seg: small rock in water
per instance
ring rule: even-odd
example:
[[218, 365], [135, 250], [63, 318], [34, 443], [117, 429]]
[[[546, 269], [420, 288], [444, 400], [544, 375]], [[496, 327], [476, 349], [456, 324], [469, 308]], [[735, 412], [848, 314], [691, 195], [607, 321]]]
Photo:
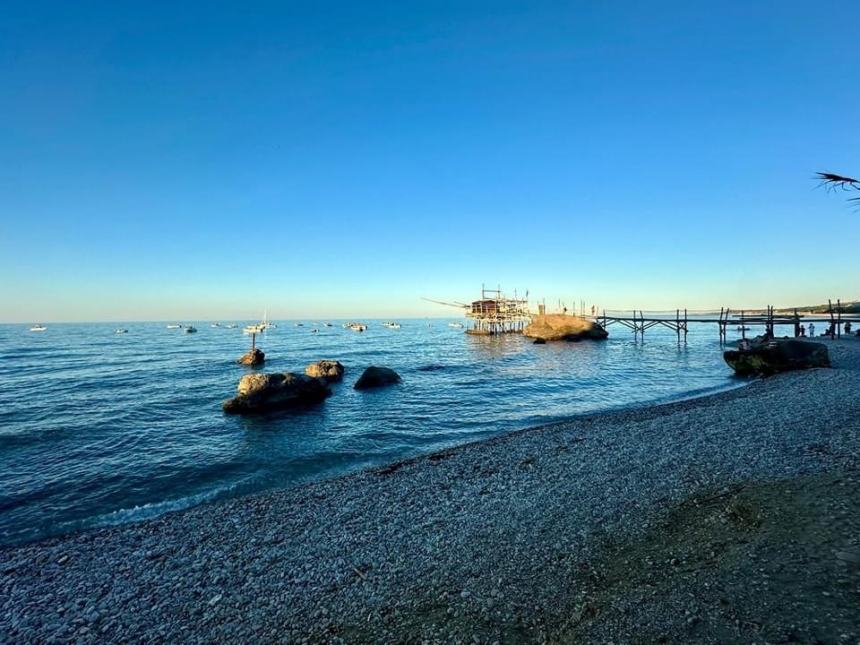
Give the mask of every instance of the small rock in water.
[[344, 372], [344, 366], [338, 361], [326, 360], [322, 360], [311, 364], [305, 368], [305, 375], [317, 378], [321, 378], [329, 382], [336, 382], [342, 380]]
[[265, 360], [265, 355], [263, 351], [258, 348], [254, 348], [239, 358], [237, 362], [244, 365], [255, 366], [263, 364]]
[[355, 384], [354, 389], [360, 390], [380, 387], [400, 383], [402, 379], [393, 369], [383, 367], [370, 366], [363, 372], [361, 376]]

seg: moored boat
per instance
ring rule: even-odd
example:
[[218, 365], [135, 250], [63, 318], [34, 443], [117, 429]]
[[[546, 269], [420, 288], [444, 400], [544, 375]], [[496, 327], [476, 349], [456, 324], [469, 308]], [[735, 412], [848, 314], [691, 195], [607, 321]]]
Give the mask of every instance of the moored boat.
[[190, 325], [184, 328], [185, 333], [196, 333], [197, 329], [192, 325]]
[[124, 328], [118, 328], [115, 330], [115, 334], [124, 334], [128, 333], [128, 329]]
[[32, 326], [29, 330], [31, 332], [43, 332], [47, 330], [47, 327], [40, 323], [41, 324], [36, 324]]

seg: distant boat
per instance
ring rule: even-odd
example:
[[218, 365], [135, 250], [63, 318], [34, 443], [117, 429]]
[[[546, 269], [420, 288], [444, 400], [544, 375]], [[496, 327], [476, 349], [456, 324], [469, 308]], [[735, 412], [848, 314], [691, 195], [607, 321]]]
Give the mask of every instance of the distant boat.
[[368, 327], [364, 324], [360, 323], [352, 323], [348, 325], [350, 329], [357, 332], [364, 332], [367, 328]]
[[302, 323], [295, 323], [295, 326], [298, 327], [302, 327], [305, 325]]
[[124, 334], [128, 333], [128, 329], [124, 328], [117, 328], [115, 331], [116, 334]]
[[331, 327], [333, 326], [332, 323], [326, 322], [323, 324], [327, 327]]
[[182, 328], [182, 325], [180, 324], [169, 324], [165, 327], [168, 329], [177, 329]]
[[47, 329], [48, 328], [41, 324], [35, 324], [28, 330], [31, 332], [43, 332], [47, 330]]
[[272, 329], [277, 328], [277, 325], [268, 321], [267, 310], [264, 313], [263, 320], [259, 324], [263, 331], [268, 329]]
[[261, 324], [255, 324], [253, 325], [249, 325], [243, 328], [243, 333], [248, 334], [256, 334], [263, 333], [266, 328]]
[[238, 324], [229, 324], [225, 326], [227, 327], [225, 328], [232, 329], [238, 328]]
[[219, 328], [221, 327], [220, 323], [216, 322], [217, 323], [212, 323], [210, 326], [213, 328]]
[[747, 326], [738, 326], [737, 329], [737, 331], [747, 331], [751, 330], [751, 328]]
[[449, 327], [456, 328], [462, 328], [465, 326], [461, 323], [457, 322], [452, 322], [448, 324]]
[[194, 326], [190, 325], [186, 327], [185, 328], [185, 332], [190, 334], [191, 333], [195, 333], [198, 331], [197, 330]]
[[398, 323], [391, 321], [387, 322], [382, 323], [386, 328], [393, 329], [400, 329], [401, 325]]

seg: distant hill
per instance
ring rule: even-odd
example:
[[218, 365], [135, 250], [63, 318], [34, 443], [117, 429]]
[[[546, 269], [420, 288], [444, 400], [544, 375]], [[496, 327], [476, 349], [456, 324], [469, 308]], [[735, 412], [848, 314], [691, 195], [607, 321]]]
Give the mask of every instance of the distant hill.
[[[796, 307], [798, 312], [809, 313], [827, 313], [829, 309], [828, 304], [820, 304], [822, 305], [806, 306], [802, 306]], [[860, 301], [854, 301], [850, 302], [842, 302], [840, 308], [843, 313], [849, 313], [851, 314], [860, 313]], [[795, 307], [774, 310], [780, 312], [794, 312]], [[836, 302], [833, 303], [834, 311], [838, 311], [836, 308]]]

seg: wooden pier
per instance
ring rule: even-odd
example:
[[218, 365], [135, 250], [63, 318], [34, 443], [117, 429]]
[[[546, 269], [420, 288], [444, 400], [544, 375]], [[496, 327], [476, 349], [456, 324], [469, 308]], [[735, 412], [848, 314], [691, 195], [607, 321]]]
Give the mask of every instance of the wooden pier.
[[628, 315], [610, 315], [604, 310], [602, 314], [590, 318], [606, 328], [613, 324], [618, 324], [632, 330], [635, 338], [644, 340], [645, 331], [656, 326], [662, 326], [675, 331], [679, 343], [686, 341], [690, 324], [716, 324], [721, 344], [726, 342], [729, 328], [734, 327], [745, 338], [750, 325], [764, 326], [766, 335], [773, 337], [777, 326], [792, 326], [794, 338], [802, 336], [802, 328], [812, 323], [825, 325], [825, 335], [818, 337], [841, 338], [845, 323], [860, 325], [860, 314], [848, 314], [844, 312], [841, 300], [837, 300], [835, 305], [829, 300], [827, 311], [819, 313], [800, 312], [797, 308], [790, 312], [783, 310], [778, 311], [772, 306], [755, 310], [734, 310], [724, 306], [717, 312], [699, 312], [691, 318], [687, 309], [676, 309], [673, 316], [670, 312], [646, 316], [643, 310], [634, 310]]

